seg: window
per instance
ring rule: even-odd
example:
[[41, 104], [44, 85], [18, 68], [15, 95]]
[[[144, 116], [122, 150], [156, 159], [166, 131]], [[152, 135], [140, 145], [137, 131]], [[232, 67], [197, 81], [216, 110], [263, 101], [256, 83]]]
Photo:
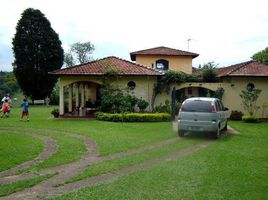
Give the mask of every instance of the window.
[[250, 91], [252, 91], [255, 87], [256, 86], [252, 83], [249, 83], [247, 86], [247, 90]]
[[216, 108], [217, 111], [222, 111], [223, 110], [221, 105], [219, 101], [217, 101], [215, 102]]
[[129, 81], [127, 85], [130, 90], [134, 90], [136, 86], [136, 83], [133, 81]]
[[222, 101], [218, 101], [221, 109], [223, 112], [225, 108], [223, 105]]
[[185, 101], [183, 105], [183, 111], [186, 112], [211, 112], [211, 103], [210, 101], [194, 100], [195, 101], [190, 100], [189, 101]]
[[159, 70], [168, 70], [169, 68], [169, 62], [167, 60], [161, 59], [159, 60], [157, 60], [156, 63], [156, 69]]

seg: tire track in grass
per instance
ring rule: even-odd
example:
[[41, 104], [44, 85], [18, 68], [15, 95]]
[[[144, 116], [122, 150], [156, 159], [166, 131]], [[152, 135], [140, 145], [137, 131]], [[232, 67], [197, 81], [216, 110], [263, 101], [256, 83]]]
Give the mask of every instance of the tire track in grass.
[[[50, 173], [55, 172], [60, 173], [53, 177], [38, 184], [33, 187], [17, 193], [14, 193], [2, 199], [37, 199], [41, 197], [51, 196], [58, 195], [78, 189], [84, 187], [110, 180], [119, 176], [127, 174], [152, 166], [154, 166], [163, 162], [167, 162], [175, 159], [182, 156], [195, 152], [204, 148], [216, 141], [212, 140], [206, 140], [190, 147], [185, 148], [175, 152], [155, 159], [151, 159], [144, 161], [144, 162], [120, 169], [111, 173], [107, 173], [93, 177], [88, 178], [75, 182], [64, 185], [56, 188], [55, 186], [76, 175], [86, 168], [89, 164], [93, 164], [112, 159], [130, 155], [137, 153], [140, 153], [149, 149], [160, 147], [162, 145], [169, 144], [179, 139], [177, 137], [162, 141], [157, 143], [151, 144], [138, 148], [127, 150], [129, 151], [121, 152], [115, 154], [102, 157], [98, 157], [98, 151], [97, 146], [94, 141], [93, 142], [88, 142], [89, 147], [87, 152], [82, 159], [75, 162], [41, 170], [40, 173]], [[52, 130], [46, 129], [33, 129], [36, 130], [54, 132], [65, 134], [73, 135], [77, 135], [79, 134], [63, 131]]]
[[174, 153], [169, 154], [155, 159], [147, 160], [141, 163], [128, 167], [118, 170], [112, 173], [108, 173], [93, 177], [88, 178], [75, 182], [64, 185], [60, 187], [55, 188], [55, 187], [50, 188], [48, 187], [43, 187], [47, 184], [42, 184], [50, 180], [45, 181], [42, 183], [37, 185], [32, 188], [24, 190], [23, 192], [15, 193], [3, 199], [10, 199], [14, 200], [21, 199], [36, 199], [46, 197], [51, 197], [61, 195], [65, 193], [73, 191], [81, 188], [108, 181], [120, 176], [135, 172], [142, 169], [150, 167], [155, 166], [164, 162], [167, 162], [189, 154], [195, 152], [204, 148], [216, 141], [212, 140], [205, 140], [205, 141], [193, 146], [185, 148]]
[[[34, 159], [20, 164], [14, 167], [4, 171], [0, 172], [0, 183], [3, 183], [4, 181], [3, 177], [9, 178], [6, 176], [11, 176], [15, 174], [20, 170], [22, 170], [28, 168], [29, 168], [42, 162], [57, 152], [57, 148], [58, 148], [57, 144], [55, 140], [45, 136], [38, 135], [34, 133], [23, 133], [20, 131], [16, 131], [8, 129], [2, 128], [0, 128], [0, 130], [5, 131], [17, 132], [34, 137], [39, 139], [43, 141], [44, 143], [44, 148], [42, 152]], [[8, 177], [11, 179], [12, 179], [12, 177]]]
[[[12, 182], [26, 179], [31, 178], [35, 176], [39, 176], [39, 174], [54, 173], [59, 173], [54, 177], [49, 179], [38, 185], [42, 188], [50, 188], [49, 190], [53, 189], [55, 185], [63, 182], [71, 177], [76, 175], [87, 167], [89, 164], [101, 162], [105, 160], [110, 160], [116, 158], [141, 152], [167, 144], [172, 143], [179, 138], [171, 138], [171, 139], [148, 145], [136, 149], [132, 149], [128, 151], [122, 152], [117, 153], [112, 155], [101, 157], [97, 157], [98, 153], [98, 148], [94, 141], [90, 140], [87, 141], [87, 146], [88, 151], [82, 159], [76, 162], [75, 162], [41, 170], [38, 174], [33, 174], [29, 173], [23, 174], [13, 179]], [[47, 129], [30, 129], [31, 131], [35, 131], [50, 132], [59, 133], [80, 138], [86, 140], [89, 138], [77, 134], [64, 131], [51, 130]]]

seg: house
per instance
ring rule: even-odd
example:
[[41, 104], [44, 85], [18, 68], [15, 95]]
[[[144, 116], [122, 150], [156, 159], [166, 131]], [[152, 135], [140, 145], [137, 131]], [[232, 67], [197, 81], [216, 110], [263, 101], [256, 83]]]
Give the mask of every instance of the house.
[[264, 64], [260, 63], [256, 61], [248, 61], [242, 63], [236, 64], [228, 67], [220, 68], [218, 71], [218, 76], [224, 85], [225, 89], [225, 95], [223, 96], [223, 100], [227, 106], [228, 105], [231, 110], [238, 110], [246, 113], [241, 105], [241, 99], [239, 95], [242, 90], [253, 88], [257, 88], [262, 90], [262, 91], [256, 104], [260, 106], [260, 108], [257, 112], [257, 116], [261, 118], [268, 118], [268, 66]]
[[[51, 73], [59, 76], [60, 80], [60, 115], [63, 115], [67, 113], [73, 113], [79, 107], [80, 115], [84, 115], [86, 107], [87, 102], [98, 102], [100, 99], [100, 88], [106, 73], [110, 71], [116, 71], [117, 75], [116, 80], [120, 88], [129, 88], [133, 93], [136, 97], [145, 99], [146, 101], [150, 101], [154, 85], [157, 81], [157, 77], [165, 75], [164, 73], [145, 66], [112, 56], [111, 56], [84, 64], [71, 67], [54, 71]], [[64, 91], [67, 91], [67, 98]], [[66, 98], [68, 102], [65, 102]]]
[[[161, 46], [159, 47], [132, 52], [129, 54], [132, 62], [112, 56], [97, 60], [84, 64], [57, 70], [50, 73], [59, 76], [60, 82], [60, 115], [68, 115], [68, 113], [77, 113], [81, 116], [84, 116], [88, 109], [90, 102], [99, 102], [100, 98], [100, 90], [102, 82], [108, 71], [117, 71], [116, 82], [123, 88], [129, 88], [136, 97], [145, 99], [151, 105], [153, 90], [156, 83], [164, 75], [166, 70], [181, 71], [188, 74], [194, 73], [192, 65], [192, 61], [199, 54]], [[222, 98], [225, 105], [231, 110], [236, 110], [245, 112], [241, 104], [241, 99], [239, 95], [241, 91], [249, 87], [255, 87], [262, 90], [258, 103], [260, 108], [257, 114], [262, 118], [268, 118], [268, 66], [254, 61], [246, 62], [218, 69], [218, 73], [219, 81], [215, 83], [195, 82], [189, 82], [178, 84], [171, 84], [169, 93], [163, 93], [157, 96], [155, 100], [155, 105], [163, 103], [167, 100], [172, 101], [172, 93], [181, 91], [186, 97], [193, 96], [209, 96], [210, 91], [215, 91], [220, 88], [224, 91]], [[152, 110], [151, 106], [147, 110]], [[116, 77], [109, 77], [113, 79]]]

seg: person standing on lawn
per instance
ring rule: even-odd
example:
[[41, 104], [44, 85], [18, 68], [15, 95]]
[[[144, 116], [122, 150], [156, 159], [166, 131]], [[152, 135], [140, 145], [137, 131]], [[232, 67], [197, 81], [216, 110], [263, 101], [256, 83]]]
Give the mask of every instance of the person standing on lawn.
[[27, 100], [28, 99], [24, 99], [22, 104], [21, 105], [23, 108], [21, 117], [20, 122], [22, 120], [25, 115], [27, 117], [27, 121], [29, 121], [29, 111], [28, 107], [29, 109], [29, 104]]
[[8, 99], [5, 99], [3, 104], [2, 107], [2, 111], [3, 113], [1, 117], [2, 119], [5, 115], [5, 117], [9, 117], [9, 106]]

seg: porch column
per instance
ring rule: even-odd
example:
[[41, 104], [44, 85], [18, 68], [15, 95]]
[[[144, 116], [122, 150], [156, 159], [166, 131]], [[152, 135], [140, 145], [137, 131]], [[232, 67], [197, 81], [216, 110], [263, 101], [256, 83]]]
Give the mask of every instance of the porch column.
[[75, 89], [76, 100], [75, 103], [76, 108], [80, 107], [79, 106], [79, 85], [77, 82]]
[[83, 84], [81, 84], [81, 103], [80, 107], [84, 108], [85, 106], [85, 85]]
[[59, 93], [60, 97], [59, 96], [60, 100], [59, 105], [60, 103], [59, 108], [60, 108], [59, 111], [60, 115], [63, 115], [64, 113], [64, 86], [62, 85], [60, 85], [60, 89]]
[[73, 84], [70, 84], [68, 90], [69, 95], [68, 104], [68, 111], [71, 112], [72, 112], [72, 99], [73, 93], [72, 95], [73, 91]]
[[89, 85], [87, 83], [85, 86], [85, 99], [86, 101], [89, 100]]

